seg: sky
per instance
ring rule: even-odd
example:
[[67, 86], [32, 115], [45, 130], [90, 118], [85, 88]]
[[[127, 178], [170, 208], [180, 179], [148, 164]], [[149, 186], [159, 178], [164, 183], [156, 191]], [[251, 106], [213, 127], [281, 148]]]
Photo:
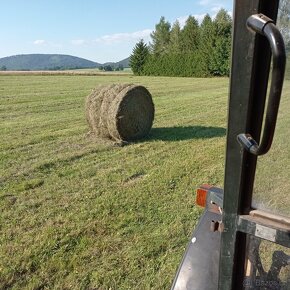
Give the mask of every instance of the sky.
[[136, 43], [141, 39], [149, 43], [151, 33], [162, 16], [172, 24], [178, 19], [182, 26], [189, 15], [194, 15], [200, 22], [206, 13], [214, 17], [219, 9], [224, 8], [231, 14], [233, 3], [229, 0], [145, 0], [141, 1], [135, 0], [0, 0], [1, 7], [0, 28], [0, 58], [13, 55], [34, 53], [67, 54], [84, 58], [101, 63], [112, 61], [119, 61], [129, 56]]

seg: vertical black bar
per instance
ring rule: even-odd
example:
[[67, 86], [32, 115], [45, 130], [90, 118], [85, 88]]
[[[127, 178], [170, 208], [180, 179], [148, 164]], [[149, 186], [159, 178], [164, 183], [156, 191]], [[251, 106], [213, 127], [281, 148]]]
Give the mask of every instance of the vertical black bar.
[[[261, 130], [265, 104], [265, 98], [267, 91], [271, 53], [270, 47], [268, 41], [265, 36], [256, 35], [254, 47], [253, 70], [251, 81], [251, 90], [249, 102], [249, 112], [246, 126], [246, 130], [252, 135], [255, 140], [260, 140]], [[241, 198], [240, 213], [247, 214], [251, 208], [252, 196], [253, 187], [254, 183], [257, 158], [251, 154], [245, 152], [243, 158], [243, 163], [245, 167], [242, 174], [243, 183], [240, 191], [244, 193], [242, 198]], [[271, 1], [266, 0], [262, 1], [260, 0], [258, 12], [266, 15], [276, 22], [279, 0]]]
[[239, 214], [247, 214], [251, 206], [252, 193], [257, 157], [249, 154], [246, 152], [242, 153], [236, 138], [241, 132], [248, 132], [258, 141], [260, 137], [260, 133], [262, 124], [270, 62], [270, 49], [268, 43], [262, 36], [254, 34], [246, 28], [246, 20], [251, 14], [262, 13], [275, 20], [278, 8], [279, 0], [235, 0], [233, 16], [234, 22], [233, 31], [232, 64], [229, 99], [228, 124], [226, 159], [224, 193], [223, 220], [224, 230], [221, 237], [221, 244], [219, 282], [219, 290], [242, 289], [243, 285], [242, 277], [243, 277], [246, 240], [244, 236], [237, 233], [237, 219]]

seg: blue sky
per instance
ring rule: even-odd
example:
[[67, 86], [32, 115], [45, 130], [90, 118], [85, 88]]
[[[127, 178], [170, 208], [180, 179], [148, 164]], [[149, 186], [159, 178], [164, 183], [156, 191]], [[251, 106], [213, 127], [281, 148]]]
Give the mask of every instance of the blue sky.
[[148, 43], [150, 39], [150, 34], [163, 15], [171, 24], [177, 19], [183, 24], [188, 15], [193, 15], [200, 20], [207, 13], [214, 17], [219, 9], [223, 8], [230, 12], [232, 11], [232, 1], [228, 0], [147, 0], [143, 1], [133, 0], [7, 0], [0, 0], [1, 6], [0, 29], [0, 57], [19, 54], [38, 53], [57, 53], [74, 55], [102, 63], [109, 61], [118, 61], [129, 56], [136, 42], [142, 38]]

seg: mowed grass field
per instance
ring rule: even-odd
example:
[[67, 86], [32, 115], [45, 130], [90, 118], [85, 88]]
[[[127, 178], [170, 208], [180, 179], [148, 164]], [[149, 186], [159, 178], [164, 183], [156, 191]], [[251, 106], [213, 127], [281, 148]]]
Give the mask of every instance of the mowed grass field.
[[[223, 181], [228, 87], [228, 78], [195, 79], [189, 78], [137, 77], [130, 75], [101, 76], [75, 75], [44, 76], [33, 75], [0, 76], [0, 187], [0, 289], [169, 289], [191, 233], [198, 220], [202, 210], [195, 205], [195, 188], [204, 183], [221, 186]], [[120, 148], [111, 142], [99, 140], [88, 133], [84, 110], [85, 97], [99, 84], [130, 83], [145, 85], [151, 93], [155, 104], [155, 121], [149, 138]]]

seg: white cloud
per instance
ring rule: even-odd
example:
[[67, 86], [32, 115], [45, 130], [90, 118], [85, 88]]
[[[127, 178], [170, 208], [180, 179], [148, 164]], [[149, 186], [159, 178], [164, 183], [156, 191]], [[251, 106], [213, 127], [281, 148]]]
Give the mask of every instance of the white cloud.
[[[182, 16], [177, 18], [178, 21], [181, 27], [182, 28], [183, 28], [185, 24], [187, 19], [188, 19], [189, 15], [185, 16]], [[198, 20], [199, 23], [201, 23], [206, 14], [194, 14], [196, 15], [191, 15], [197, 20]]]
[[[227, 7], [229, 7], [229, 3], [230, 4], [228, 0], [201, 0], [197, 3], [200, 5], [205, 7], [203, 8], [206, 9], [211, 12], [210, 13], [212, 18], [215, 18], [216, 15], [220, 9]], [[228, 13], [231, 17], [232, 13], [231, 11], [230, 11]]]
[[33, 43], [33, 44], [38, 45], [44, 45], [48, 43], [44, 40], [35, 40]]
[[201, 23], [206, 15], [207, 14], [199, 14], [197, 15], [192, 15], [199, 21], [197, 22]]
[[214, 6], [211, 8], [211, 12], [214, 12], [212, 13], [217, 14], [218, 13], [221, 8], [222, 10], [222, 7], [217, 5], [218, 6]]
[[[214, 13], [211, 15], [212, 19], [215, 19], [217, 15], [221, 8], [222, 10], [222, 7], [221, 7], [214, 7], [210, 10]], [[227, 11], [227, 13], [232, 19], [232, 11]]]
[[41, 39], [33, 41], [33, 44], [38, 46], [45, 47], [61, 48], [64, 46], [60, 43], [57, 43], [49, 41], [43, 40], [44, 39]]
[[226, 4], [227, 0], [201, 0], [197, 3], [199, 3], [199, 5], [203, 6], [214, 7], [218, 6], [220, 7], [224, 7], [225, 5], [223, 4]]
[[215, 1], [209, 0], [203, 0], [199, 1], [199, 4], [203, 6], [206, 6], [211, 4]]
[[151, 29], [145, 29], [145, 30], [133, 32], [131, 33], [119, 33], [107, 35], [102, 36], [94, 40], [94, 42], [101, 43], [109, 44], [116, 43], [125, 42], [133, 40], [137, 40], [144, 39], [145, 43], [148, 40], [152, 31]]
[[[211, 0], [202, 0], [198, 3], [201, 5], [208, 6], [210, 7], [206, 10], [210, 11], [208, 13], [212, 19], [216, 19], [215, 18], [217, 14], [223, 7], [223, 5]], [[185, 16], [182, 16], [177, 18], [178, 22], [179, 21], [181, 28], [183, 28], [189, 15]], [[194, 16], [198, 21], [200, 25], [206, 15], [206, 13], [202, 14], [196, 14], [191, 16]], [[232, 18], [232, 11], [227, 11], [228, 15], [230, 15]]]
[[179, 23], [182, 29], [185, 25], [186, 21], [188, 17], [189, 16], [180, 16], [182, 17], [178, 17], [177, 20]]
[[74, 40], [71, 40], [71, 42], [73, 45], [80, 46], [86, 44], [86, 41], [82, 39], [78, 39]]

